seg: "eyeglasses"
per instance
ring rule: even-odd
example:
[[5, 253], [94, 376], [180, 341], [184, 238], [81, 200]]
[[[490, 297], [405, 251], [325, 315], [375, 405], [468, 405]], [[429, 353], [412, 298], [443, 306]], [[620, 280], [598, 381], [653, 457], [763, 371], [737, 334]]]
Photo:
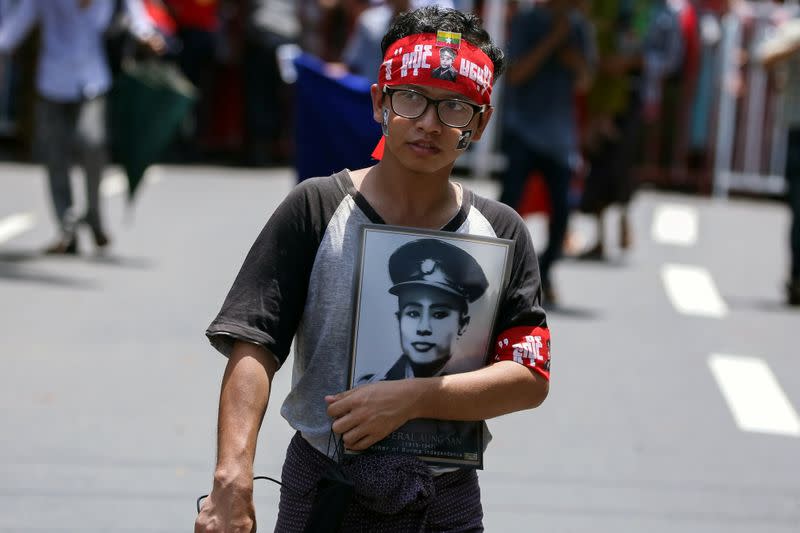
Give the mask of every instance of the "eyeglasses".
[[408, 119], [418, 118], [423, 115], [431, 104], [436, 108], [438, 118], [445, 125], [456, 128], [466, 127], [477, 113], [482, 113], [489, 107], [485, 105], [477, 105], [457, 99], [433, 99], [423, 94], [413, 90], [391, 88], [384, 85], [383, 92], [389, 96], [390, 103], [393, 113]]

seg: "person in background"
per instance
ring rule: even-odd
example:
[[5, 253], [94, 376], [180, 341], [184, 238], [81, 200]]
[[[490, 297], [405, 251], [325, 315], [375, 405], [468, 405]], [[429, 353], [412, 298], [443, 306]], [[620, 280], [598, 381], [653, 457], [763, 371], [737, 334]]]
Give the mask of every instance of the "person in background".
[[200, 156], [199, 137], [208, 122], [210, 93], [212, 85], [217, 47], [217, 36], [220, 24], [219, 15], [219, 0], [150, 0], [163, 3], [175, 22], [177, 39], [181, 44], [177, 57], [178, 65], [184, 74], [199, 91], [199, 97], [194, 109], [193, 120], [186, 123], [179, 149], [181, 158], [191, 161], [196, 159]]
[[664, 79], [678, 69], [682, 56], [682, 38], [676, 14], [664, 1], [634, 0], [630, 2], [618, 0], [596, 0], [592, 5], [600, 54], [597, 78], [588, 99], [592, 120], [587, 147], [591, 164], [581, 200], [581, 210], [593, 216], [597, 224], [597, 242], [579, 257], [586, 259], [603, 259], [606, 255], [604, 217], [607, 207], [618, 205], [620, 209], [618, 237], [620, 248], [624, 250], [630, 247], [632, 239], [628, 213], [630, 202], [636, 187], [633, 169], [639, 149], [644, 124], [655, 124], [659, 117]]
[[437, 5], [444, 8], [452, 8], [452, 2], [447, 0], [385, 0], [381, 2], [373, 2], [374, 5], [363, 11], [356, 21], [355, 27], [342, 54], [342, 61], [347, 70], [375, 81], [378, 69], [382, 61], [381, 52], [381, 41], [386, 31], [396, 16], [403, 12], [431, 5]]
[[782, 67], [784, 95], [783, 119], [787, 129], [787, 138], [785, 177], [788, 189], [788, 200], [791, 216], [790, 239], [790, 270], [786, 288], [787, 305], [800, 306], [800, 15], [796, 11], [794, 17], [780, 22], [776, 32], [758, 47], [757, 55], [766, 67], [774, 70]]
[[[106, 0], [21, 0], [0, 24], [0, 53], [10, 54], [38, 21], [41, 30], [42, 40], [38, 61], [36, 83], [37, 99], [35, 113], [37, 144], [47, 169], [52, 203], [59, 228], [59, 238], [44, 251], [50, 254], [78, 254], [77, 231], [80, 224], [85, 223], [90, 228], [97, 248], [104, 249], [110, 242], [102, 221], [99, 190], [104, 168], [107, 163], [106, 95], [111, 85], [111, 76], [104, 48], [104, 34], [114, 12], [114, 2]], [[87, 208], [85, 213], [78, 213], [74, 207], [70, 179], [72, 148], [78, 148], [78, 159], [85, 173]]]
[[162, 32], [157, 23], [153, 18], [145, 2], [150, 0], [124, 0], [124, 13], [127, 19], [127, 27], [131, 33], [139, 43], [146, 45], [149, 50], [156, 54], [160, 55], [167, 52], [167, 42]]
[[155, 10], [163, 6], [151, 0], [124, 0], [123, 4], [118, 2], [109, 27], [104, 34], [106, 43], [106, 52], [111, 72], [114, 79], [122, 70], [123, 62], [132, 57], [141, 57], [143, 52], [149, 57], [165, 55], [168, 51], [168, 38], [172, 36], [159, 25], [158, 14]]
[[257, 166], [268, 165], [279, 159], [282, 151], [280, 146], [281, 132], [286, 132], [290, 129], [284, 122], [282, 109], [284, 84], [281, 78], [276, 50], [282, 45], [297, 42], [300, 36], [300, 22], [294, 0], [249, 0], [246, 18], [244, 64], [245, 131], [246, 143], [246, 162]]
[[539, 171], [548, 187], [552, 209], [549, 224], [547, 248], [540, 257], [541, 280], [545, 303], [553, 304], [557, 300], [551, 277], [552, 266], [560, 257], [567, 228], [569, 212], [568, 198], [569, 184], [579, 160], [575, 96], [577, 87], [591, 78], [590, 53], [590, 31], [585, 19], [576, 8], [576, 0], [550, 0], [518, 12], [511, 22], [506, 102], [504, 120], [504, 150], [509, 161], [503, 179], [500, 202], [518, 208], [525, 184], [532, 172]]

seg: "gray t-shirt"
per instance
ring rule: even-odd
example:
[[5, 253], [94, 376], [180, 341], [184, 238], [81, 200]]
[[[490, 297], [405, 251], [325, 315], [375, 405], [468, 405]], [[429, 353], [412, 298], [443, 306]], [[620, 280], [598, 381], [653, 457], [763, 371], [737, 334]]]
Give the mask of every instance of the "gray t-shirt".
[[[331, 424], [323, 396], [338, 393], [348, 388], [353, 285], [361, 227], [366, 224], [382, 224], [383, 220], [355, 189], [346, 170], [330, 177], [309, 179], [297, 186], [276, 210], [253, 245], [218, 315], [206, 332], [213, 346], [228, 356], [236, 339], [266, 346], [281, 366], [286, 360], [294, 339], [294, 358], [291, 390], [281, 407], [282, 416], [318, 450], [327, 454]], [[528, 230], [521, 218], [510, 207], [474, 194], [465, 188], [461, 210], [442, 230], [473, 235], [515, 240], [510, 279], [500, 300], [493, 338], [507, 329], [518, 326], [546, 327], [546, 316], [540, 305], [540, 280], [537, 260]]]

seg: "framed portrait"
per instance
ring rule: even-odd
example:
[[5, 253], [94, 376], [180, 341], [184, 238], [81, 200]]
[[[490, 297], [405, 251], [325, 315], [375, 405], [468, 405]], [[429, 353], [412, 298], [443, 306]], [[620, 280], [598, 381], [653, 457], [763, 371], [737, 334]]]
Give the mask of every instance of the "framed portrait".
[[[450, 232], [419, 230], [383, 225], [367, 225], [363, 227], [355, 276], [353, 305], [354, 315], [350, 355], [349, 388], [380, 381], [454, 374], [478, 369], [488, 364], [489, 352], [494, 343], [495, 323], [501, 298], [508, 283], [513, 254], [514, 242], [510, 240], [459, 234]], [[432, 465], [483, 467], [484, 423], [415, 418], [371, 447], [369, 451], [413, 454]]]

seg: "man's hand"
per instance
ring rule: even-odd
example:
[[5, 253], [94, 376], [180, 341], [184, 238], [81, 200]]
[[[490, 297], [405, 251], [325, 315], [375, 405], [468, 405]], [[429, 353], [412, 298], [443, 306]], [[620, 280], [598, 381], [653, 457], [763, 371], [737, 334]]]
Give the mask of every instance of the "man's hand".
[[167, 47], [165, 39], [157, 32], [153, 32], [153, 33], [149, 35], [143, 40], [143, 44], [153, 53], [157, 55], [162, 55], [167, 52]]
[[213, 490], [209, 496], [204, 502], [195, 523], [195, 533], [256, 533], [255, 511], [252, 497], [253, 491], [253, 484], [252, 477], [248, 477], [249, 481], [244, 480], [240, 483], [234, 482], [215, 481]]
[[368, 384], [334, 395], [325, 397], [328, 407], [327, 414], [334, 419], [333, 432], [342, 435], [345, 447], [357, 451], [363, 450], [382, 439], [412, 418], [414, 406], [417, 396], [412, 385], [420, 380], [414, 379], [404, 380], [386, 381]]
[[252, 533], [256, 532], [255, 513], [253, 502], [253, 468], [258, 432], [266, 410], [273, 376], [278, 366], [277, 359], [264, 347], [237, 340], [231, 351], [223, 378], [219, 405], [217, 462], [211, 494], [205, 501], [195, 524], [195, 533]]

